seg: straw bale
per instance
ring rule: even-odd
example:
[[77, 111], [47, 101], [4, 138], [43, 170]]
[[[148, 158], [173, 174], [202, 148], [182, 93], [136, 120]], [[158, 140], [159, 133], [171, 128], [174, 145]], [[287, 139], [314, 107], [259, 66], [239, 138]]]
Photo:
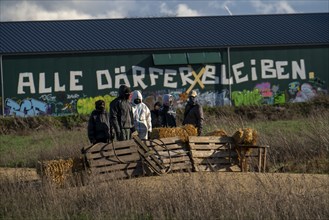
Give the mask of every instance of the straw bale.
[[59, 186], [63, 186], [67, 178], [72, 175], [72, 170], [75, 164], [74, 159], [70, 158], [69, 159], [65, 159], [53, 160], [39, 162], [40, 166], [38, 170], [39, 173]]
[[225, 130], [221, 129], [217, 129], [219, 130], [215, 130], [206, 134], [205, 136], [213, 136], [226, 137], [228, 136]]
[[239, 128], [232, 136], [236, 143], [239, 144], [245, 144], [256, 145], [258, 138], [258, 136], [257, 131], [250, 128], [245, 128], [243, 129]]
[[154, 128], [151, 133], [150, 136], [151, 139], [158, 139], [170, 137], [174, 137], [178, 136], [182, 141], [187, 142], [188, 142], [188, 137], [191, 136], [196, 136], [197, 134], [197, 129], [192, 125], [184, 125], [184, 126], [169, 128], [164, 127], [162, 128]]
[[[232, 136], [236, 144], [243, 144], [252, 145], [256, 145], [258, 139], [258, 135], [256, 131], [250, 128], [245, 128], [243, 129], [239, 128]], [[242, 169], [245, 170], [249, 170], [249, 164], [246, 163], [246, 161], [245, 157], [241, 158], [241, 154], [240, 156], [238, 151], [237, 150], [239, 157], [238, 155], [238, 159], [243, 165]], [[246, 156], [251, 154], [252, 149], [250, 148], [244, 148], [244, 150], [240, 153]]]

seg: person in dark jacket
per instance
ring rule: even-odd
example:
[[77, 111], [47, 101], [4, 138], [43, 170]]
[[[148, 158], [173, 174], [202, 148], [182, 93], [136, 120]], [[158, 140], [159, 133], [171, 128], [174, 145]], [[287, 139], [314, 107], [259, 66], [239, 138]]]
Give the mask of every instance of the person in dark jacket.
[[110, 104], [110, 119], [111, 131], [114, 135], [116, 140], [120, 141], [127, 140], [131, 139], [133, 137], [131, 135], [134, 130], [134, 122], [133, 115], [132, 106], [129, 99], [131, 91], [130, 88], [125, 85], [121, 85], [119, 88], [119, 93], [118, 97], [113, 100]]
[[176, 127], [176, 112], [173, 107], [173, 96], [169, 94], [165, 94], [163, 97], [163, 105], [160, 110], [160, 116], [161, 126], [164, 127]]
[[151, 116], [152, 128], [161, 127], [160, 112], [161, 104], [160, 102], [156, 102], [154, 105], [154, 109], [152, 110], [151, 111]]
[[95, 102], [95, 109], [91, 114], [89, 118], [87, 131], [88, 129], [88, 136], [90, 143], [95, 144], [100, 142], [107, 143], [109, 142], [110, 136], [110, 129], [109, 118], [108, 114], [105, 109], [105, 101], [101, 100], [99, 100]]
[[199, 137], [202, 133], [204, 116], [203, 115], [203, 109], [201, 105], [197, 103], [196, 96], [197, 98], [197, 94], [196, 91], [192, 90], [189, 96], [189, 99], [185, 107], [183, 123], [182, 122], [183, 125], [190, 124], [194, 125], [197, 128], [198, 134]]

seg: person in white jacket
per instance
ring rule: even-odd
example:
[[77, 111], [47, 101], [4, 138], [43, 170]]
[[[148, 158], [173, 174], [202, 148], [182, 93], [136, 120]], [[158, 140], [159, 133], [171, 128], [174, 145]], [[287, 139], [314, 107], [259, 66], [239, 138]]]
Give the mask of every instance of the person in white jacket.
[[150, 110], [149, 109], [146, 104], [141, 101], [143, 101], [141, 92], [137, 90], [133, 92], [132, 97], [132, 106], [133, 104], [132, 110], [133, 108], [134, 125], [140, 139], [148, 139], [148, 133], [152, 131], [151, 114]]

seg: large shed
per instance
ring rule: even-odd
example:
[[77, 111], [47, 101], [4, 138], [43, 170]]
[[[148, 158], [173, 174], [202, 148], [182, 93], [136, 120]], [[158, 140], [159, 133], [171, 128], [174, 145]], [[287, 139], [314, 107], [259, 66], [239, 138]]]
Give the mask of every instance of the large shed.
[[277, 104], [306, 101], [320, 93], [328, 93], [329, 84], [329, 13], [251, 15], [229, 16], [137, 18], [84, 20], [5, 22], [0, 23], [1, 115], [33, 116], [40, 115], [62, 115], [75, 113], [88, 114], [93, 110], [95, 100], [104, 99], [108, 103], [116, 97], [118, 88], [122, 83], [130, 86], [132, 90], [141, 90], [146, 103], [152, 108], [154, 102], [160, 101], [163, 94], [173, 94], [177, 108], [183, 106], [189, 91], [197, 90], [200, 104], [211, 106], [230, 105], [238, 106], [243, 105]]

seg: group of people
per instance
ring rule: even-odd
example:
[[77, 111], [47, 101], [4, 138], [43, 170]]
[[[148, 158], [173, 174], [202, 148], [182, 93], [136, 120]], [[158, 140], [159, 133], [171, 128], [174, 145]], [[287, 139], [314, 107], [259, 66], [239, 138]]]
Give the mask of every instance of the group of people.
[[[95, 102], [95, 109], [90, 115], [88, 123], [88, 136], [90, 143], [95, 144], [101, 142], [107, 143], [114, 141], [122, 141], [131, 139], [136, 130], [140, 139], [148, 139], [152, 128], [161, 127], [176, 127], [176, 113], [173, 107], [173, 96], [169, 94], [163, 95], [163, 103], [157, 102], [154, 105], [154, 109], [150, 110], [147, 105], [143, 101], [142, 93], [138, 90], [131, 92], [130, 88], [125, 85], [121, 85], [119, 88], [118, 97], [113, 100], [110, 104], [110, 110], [109, 115], [105, 107], [105, 101], [99, 100]], [[190, 124], [194, 125], [197, 128], [199, 137], [202, 133], [203, 123], [203, 111], [202, 106], [197, 103], [196, 99], [197, 95], [196, 91], [193, 90], [189, 95], [189, 99], [185, 107], [183, 125]]]

